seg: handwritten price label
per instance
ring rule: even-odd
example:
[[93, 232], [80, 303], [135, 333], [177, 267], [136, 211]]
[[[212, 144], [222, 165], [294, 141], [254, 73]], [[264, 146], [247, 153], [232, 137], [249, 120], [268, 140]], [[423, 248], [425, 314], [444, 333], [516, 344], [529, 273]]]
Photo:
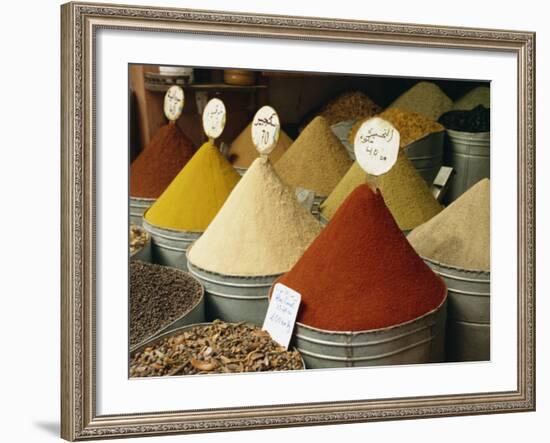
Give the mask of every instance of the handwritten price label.
[[396, 162], [399, 150], [400, 135], [396, 128], [389, 122], [378, 117], [373, 117], [362, 124], [355, 137], [354, 144], [354, 150], [357, 161], [364, 171], [369, 174], [378, 176], [388, 172]]
[[280, 130], [280, 120], [275, 110], [269, 106], [264, 106], [258, 110], [254, 117], [251, 129], [252, 140], [259, 153], [267, 155], [274, 149], [278, 141]]
[[164, 113], [168, 120], [172, 121], [176, 121], [180, 116], [183, 110], [184, 104], [184, 91], [180, 86], [174, 85], [169, 88], [165, 95], [164, 100]]
[[267, 331], [276, 342], [287, 349], [291, 339], [301, 299], [301, 294], [282, 284], [277, 283], [274, 287], [262, 329]]
[[202, 117], [204, 131], [208, 137], [215, 139], [221, 135], [225, 126], [226, 120], [226, 109], [224, 104], [219, 98], [213, 98], [205, 106]]

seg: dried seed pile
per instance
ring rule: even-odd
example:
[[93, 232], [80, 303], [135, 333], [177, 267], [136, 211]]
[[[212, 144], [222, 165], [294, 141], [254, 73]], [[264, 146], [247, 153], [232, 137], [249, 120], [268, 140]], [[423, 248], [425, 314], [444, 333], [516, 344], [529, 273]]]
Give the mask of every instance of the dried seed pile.
[[475, 133], [482, 132], [490, 132], [490, 110], [480, 105], [469, 111], [451, 111], [442, 115], [439, 121], [442, 124], [448, 129], [459, 131]]
[[148, 240], [149, 236], [145, 230], [137, 225], [131, 224], [130, 227], [130, 254], [132, 255], [144, 247]]
[[293, 370], [305, 369], [300, 354], [296, 351], [288, 351], [271, 339], [269, 334], [258, 327], [247, 323], [232, 324], [216, 320], [212, 323], [197, 325], [159, 341], [132, 356], [130, 364], [130, 377], [203, 374]]
[[134, 346], [157, 332], [191, 310], [199, 300], [202, 295], [202, 287], [198, 281], [187, 273], [173, 268], [133, 260], [130, 264], [130, 346]]
[[490, 108], [490, 87], [480, 86], [470, 91], [459, 99], [453, 104], [453, 110], [470, 110], [474, 108], [480, 104], [486, 108]]
[[325, 118], [329, 125], [331, 125], [346, 120], [361, 119], [369, 117], [381, 112], [382, 109], [365, 94], [359, 91], [350, 91], [343, 93], [325, 105], [319, 115]]
[[402, 110], [420, 113], [434, 121], [438, 119], [442, 114], [452, 109], [453, 102], [436, 84], [428, 82], [419, 82], [414, 86], [397, 98], [388, 108], [397, 108]]

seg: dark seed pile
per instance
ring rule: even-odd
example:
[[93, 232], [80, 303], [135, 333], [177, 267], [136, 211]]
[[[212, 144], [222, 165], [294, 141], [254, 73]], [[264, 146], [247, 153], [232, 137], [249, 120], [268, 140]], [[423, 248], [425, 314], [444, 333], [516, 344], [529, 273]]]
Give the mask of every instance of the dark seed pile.
[[444, 114], [440, 117], [439, 122], [448, 129], [459, 131], [476, 133], [479, 132], [488, 132], [490, 129], [490, 110], [480, 105], [469, 111], [450, 111]]
[[139, 377], [200, 374], [295, 370], [304, 369], [300, 354], [296, 351], [288, 351], [271, 339], [269, 333], [256, 326], [246, 323], [231, 324], [216, 319], [213, 323], [196, 325], [158, 341], [145, 349], [132, 355], [130, 365], [130, 377]]
[[189, 311], [199, 300], [202, 292], [202, 288], [199, 282], [187, 273], [179, 270], [158, 265], [133, 260], [130, 264], [130, 347], [138, 344]]

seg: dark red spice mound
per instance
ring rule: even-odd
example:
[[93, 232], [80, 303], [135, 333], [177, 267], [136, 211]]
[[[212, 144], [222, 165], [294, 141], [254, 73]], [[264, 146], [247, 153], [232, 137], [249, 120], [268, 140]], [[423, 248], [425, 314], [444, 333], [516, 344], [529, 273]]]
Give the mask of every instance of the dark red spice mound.
[[361, 185], [349, 195], [325, 228], [291, 270], [280, 278], [280, 282], [301, 293], [302, 303], [297, 321], [306, 325], [330, 331], [363, 331], [391, 326], [415, 319], [433, 310], [442, 303], [446, 295], [445, 283], [432, 272], [412, 248], [387, 208], [380, 193], [374, 192], [366, 185]]
[[194, 154], [195, 149], [192, 143], [176, 124], [170, 123], [159, 128], [149, 143], [131, 165], [130, 170], [130, 193], [131, 197], [148, 198], [158, 198], [179, 172]]

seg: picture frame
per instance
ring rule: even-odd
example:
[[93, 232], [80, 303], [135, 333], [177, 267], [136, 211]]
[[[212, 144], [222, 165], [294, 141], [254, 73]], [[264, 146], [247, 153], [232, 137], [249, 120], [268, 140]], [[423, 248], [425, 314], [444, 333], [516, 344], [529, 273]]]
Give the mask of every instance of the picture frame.
[[[535, 410], [535, 34], [530, 32], [466, 28], [283, 16], [83, 3], [76, 2], [62, 5], [62, 116], [61, 236], [62, 240], [61, 359], [61, 436], [69, 441], [102, 438], [219, 431], [435, 417], [528, 411]], [[317, 42], [335, 44], [370, 44], [439, 50], [462, 49], [514, 54], [517, 61], [517, 389], [500, 391], [348, 400], [237, 407], [203, 408], [134, 413], [130, 410], [114, 414], [98, 414], [96, 355], [97, 303], [96, 257], [97, 249], [96, 222], [98, 173], [97, 169], [96, 82], [97, 32], [103, 28], [123, 32], [173, 33], [224, 37], [228, 39], [237, 37]]]

